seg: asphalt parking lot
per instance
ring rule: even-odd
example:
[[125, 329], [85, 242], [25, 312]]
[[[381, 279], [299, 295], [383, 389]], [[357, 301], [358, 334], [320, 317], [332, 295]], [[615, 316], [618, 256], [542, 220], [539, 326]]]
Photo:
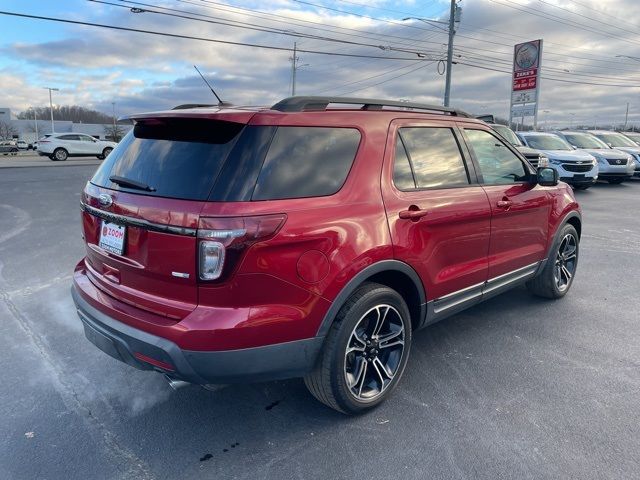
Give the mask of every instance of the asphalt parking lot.
[[580, 263], [575, 283], [567, 297], [557, 303], [536, 298], [520, 288], [416, 333], [407, 371], [395, 396], [369, 415], [348, 418], [317, 403], [299, 380], [222, 387], [212, 392], [193, 386], [174, 392], [158, 374], [137, 371], [102, 354], [85, 339], [69, 294], [72, 269], [83, 253], [79, 222], [79, 191], [96, 166], [62, 168], [0, 168], [0, 357], [3, 367], [0, 395], [0, 479], [104, 479], [275, 478], [369, 479], [404, 478], [630, 479], [640, 477], [640, 217], [638, 211], [640, 180], [617, 186], [601, 184], [577, 195], [585, 213]]

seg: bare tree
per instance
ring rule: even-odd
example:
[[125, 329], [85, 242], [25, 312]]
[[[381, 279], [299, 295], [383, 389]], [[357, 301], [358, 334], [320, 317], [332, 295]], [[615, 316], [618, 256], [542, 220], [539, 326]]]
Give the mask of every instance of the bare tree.
[[126, 133], [124, 129], [121, 125], [117, 124], [110, 124], [104, 126], [104, 131], [107, 139], [117, 142], [119, 142]]
[[0, 140], [12, 140], [14, 135], [18, 135], [18, 132], [14, 126], [4, 121], [0, 121]]

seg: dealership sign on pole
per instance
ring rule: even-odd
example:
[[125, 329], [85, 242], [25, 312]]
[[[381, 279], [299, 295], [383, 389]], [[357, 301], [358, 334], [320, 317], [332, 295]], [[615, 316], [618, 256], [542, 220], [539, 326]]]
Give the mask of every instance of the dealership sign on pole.
[[540, 87], [540, 71], [542, 48], [542, 39], [516, 44], [514, 50], [514, 57], [510, 109], [510, 122], [516, 117], [520, 117], [523, 124], [524, 122], [524, 117], [534, 116], [534, 126], [537, 126], [538, 103]]

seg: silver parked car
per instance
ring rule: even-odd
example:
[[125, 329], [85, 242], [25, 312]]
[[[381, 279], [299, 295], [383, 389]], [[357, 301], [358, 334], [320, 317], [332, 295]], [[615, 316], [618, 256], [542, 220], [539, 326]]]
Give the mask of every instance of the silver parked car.
[[598, 130], [590, 130], [588, 131], [608, 145], [608, 146], [632, 155], [635, 161], [635, 176], [640, 177], [640, 145], [636, 144], [633, 140], [622, 134], [614, 131]]
[[614, 149], [610, 147], [601, 140], [588, 132], [582, 131], [557, 131], [556, 134], [567, 141], [570, 145], [579, 150], [585, 151], [591, 155], [597, 160], [599, 168], [598, 178], [605, 180], [612, 184], [618, 184], [633, 177], [635, 169], [635, 160], [633, 156], [620, 150]]
[[528, 132], [518, 132], [518, 135], [528, 147], [541, 151], [549, 160], [550, 166], [558, 171], [561, 180], [573, 186], [575, 189], [584, 190], [595, 184], [598, 178], [598, 164], [596, 160], [592, 155], [575, 149], [562, 138], [552, 133], [527, 131]]

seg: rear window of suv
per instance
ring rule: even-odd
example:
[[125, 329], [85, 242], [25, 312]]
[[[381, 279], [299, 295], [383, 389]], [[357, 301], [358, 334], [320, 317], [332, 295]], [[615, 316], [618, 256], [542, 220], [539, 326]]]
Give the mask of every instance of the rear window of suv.
[[[245, 126], [237, 123], [191, 119], [163, 119], [150, 123], [138, 123], [105, 160], [92, 179], [92, 183], [108, 188], [139, 194], [190, 200], [239, 201], [285, 199], [332, 195], [342, 187], [352, 166], [361, 138], [358, 130], [353, 128]], [[148, 186], [154, 190], [147, 192], [118, 185], [110, 180], [112, 176], [122, 177]]]

